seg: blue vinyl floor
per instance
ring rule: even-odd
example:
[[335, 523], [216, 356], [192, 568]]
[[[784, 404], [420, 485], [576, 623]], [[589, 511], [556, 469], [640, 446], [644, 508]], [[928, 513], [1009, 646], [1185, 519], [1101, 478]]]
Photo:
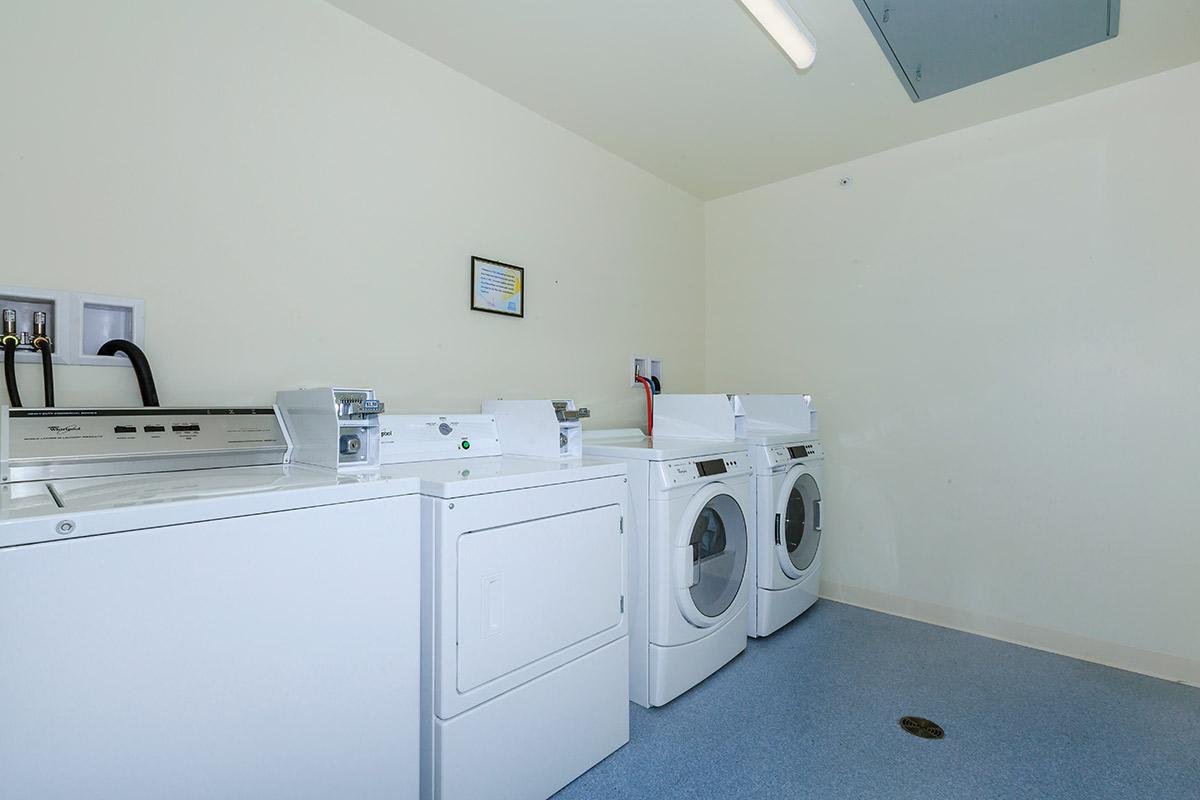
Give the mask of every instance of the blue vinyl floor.
[[[1200, 690], [1186, 686], [823, 600], [796, 622], [765, 640], [750, 640], [747, 651], [714, 676], [662, 709], [647, 710], [632, 705], [631, 742], [555, 796], [558, 800], [648, 798], [890, 798], [1006, 798], [1072, 800], [1087, 798], [1200, 799]], [[944, 740], [922, 740], [900, 730], [896, 720], [905, 714], [931, 718], [947, 731]]]

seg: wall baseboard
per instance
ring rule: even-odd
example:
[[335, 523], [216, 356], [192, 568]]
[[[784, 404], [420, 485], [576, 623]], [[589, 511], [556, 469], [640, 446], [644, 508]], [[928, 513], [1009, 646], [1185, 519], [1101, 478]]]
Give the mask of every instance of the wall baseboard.
[[941, 605], [861, 588], [822, 581], [820, 595], [831, 600], [918, 621], [987, 637], [1052, 653], [1193, 686], [1200, 687], [1200, 661], [1089, 638]]

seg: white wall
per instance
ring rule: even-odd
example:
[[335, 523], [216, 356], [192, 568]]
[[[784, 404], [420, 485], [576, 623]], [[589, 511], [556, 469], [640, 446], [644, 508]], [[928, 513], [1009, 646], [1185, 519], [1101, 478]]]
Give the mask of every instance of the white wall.
[[[25, 0], [0, 7], [0, 283], [143, 297], [147, 305], [147, 345], [164, 403], [244, 403], [269, 401], [277, 388], [327, 384], [375, 386], [393, 410], [476, 410], [483, 395], [572, 396], [593, 408], [599, 425], [640, 422], [642, 401], [628, 385], [628, 356], [636, 351], [663, 355], [673, 389], [699, 390], [703, 380], [703, 214], [700, 202], [318, 0], [145, 0], [116, 3]], [[520, 321], [468, 311], [469, 258], [473, 253], [522, 265], [527, 269], [527, 318]], [[67, 368], [58, 375], [59, 403], [137, 403], [134, 379], [126, 368]], [[34, 366], [20, 373], [27, 402], [42, 400]]]
[[708, 378], [710, 391], [811, 391], [819, 401], [828, 456], [827, 594], [859, 603], [1200, 684], [1200, 493], [1197, 447], [1200, 443], [1200, 216], [1200, 65], [1194, 65], [707, 204]]

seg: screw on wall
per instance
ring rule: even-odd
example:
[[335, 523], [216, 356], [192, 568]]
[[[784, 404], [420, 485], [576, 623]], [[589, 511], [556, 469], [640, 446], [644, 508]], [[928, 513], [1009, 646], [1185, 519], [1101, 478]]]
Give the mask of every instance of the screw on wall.
[[853, 180], [849, 177], [843, 177], [839, 180], [839, 184], [842, 188], [846, 188], [850, 186]]

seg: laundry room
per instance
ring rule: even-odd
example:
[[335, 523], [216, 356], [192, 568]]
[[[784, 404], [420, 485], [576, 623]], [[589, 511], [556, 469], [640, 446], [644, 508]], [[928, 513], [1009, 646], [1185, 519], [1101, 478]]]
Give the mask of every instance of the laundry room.
[[0, 799], [9, 800], [200, 798], [519, 800], [614, 798], [1200, 798], [1200, 543], [1192, 444], [1199, 442], [1200, 243], [1200, 5], [1179, 0], [666, 0], [589, 4], [531, 0], [0, 0], [0, 345]]

